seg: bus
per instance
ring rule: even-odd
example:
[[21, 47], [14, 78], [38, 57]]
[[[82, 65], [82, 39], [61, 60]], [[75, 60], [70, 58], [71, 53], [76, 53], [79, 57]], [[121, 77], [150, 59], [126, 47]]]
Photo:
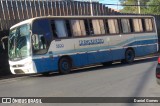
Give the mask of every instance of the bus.
[[11, 27], [8, 39], [8, 52], [10, 69], [13, 74], [27, 74], [38, 73], [47, 74], [51, 72], [58, 72], [63, 74], [67, 74], [75, 68], [82, 67], [90, 65], [102, 63], [104, 65], [112, 64], [112, 62], [119, 60], [123, 63], [132, 63], [135, 57], [139, 56], [143, 56], [154, 53], [158, 52], [158, 39], [156, 27], [155, 20], [153, 16], [129, 15], [110, 15], [108, 16], [49, 16], [37, 17], [26, 20], [19, 23]]

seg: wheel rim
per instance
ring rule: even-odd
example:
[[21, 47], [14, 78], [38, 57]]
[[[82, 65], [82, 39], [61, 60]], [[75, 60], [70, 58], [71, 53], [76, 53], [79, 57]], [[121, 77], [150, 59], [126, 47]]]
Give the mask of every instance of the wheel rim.
[[67, 61], [63, 61], [65, 62], [62, 62], [62, 70], [67, 71], [69, 70], [69, 65]]
[[127, 53], [126, 57], [128, 61], [132, 61], [134, 57], [134, 55], [132, 51], [130, 49]]

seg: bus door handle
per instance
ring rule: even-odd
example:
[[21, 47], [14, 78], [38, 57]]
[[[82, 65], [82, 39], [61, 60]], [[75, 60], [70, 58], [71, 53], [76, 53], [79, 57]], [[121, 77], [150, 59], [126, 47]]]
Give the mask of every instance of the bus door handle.
[[52, 58], [53, 58], [53, 55], [52, 51], [49, 51], [49, 57]]

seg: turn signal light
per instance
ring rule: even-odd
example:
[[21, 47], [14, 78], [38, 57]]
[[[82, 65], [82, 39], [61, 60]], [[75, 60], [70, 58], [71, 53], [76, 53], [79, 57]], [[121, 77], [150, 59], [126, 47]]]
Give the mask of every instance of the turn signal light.
[[158, 63], [160, 64], [160, 56], [158, 59]]

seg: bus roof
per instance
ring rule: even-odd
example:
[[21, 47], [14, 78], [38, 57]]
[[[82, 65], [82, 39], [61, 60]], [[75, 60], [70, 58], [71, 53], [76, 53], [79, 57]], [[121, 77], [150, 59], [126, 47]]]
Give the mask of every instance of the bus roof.
[[12, 29], [18, 27], [18, 26], [26, 24], [31, 23], [34, 18], [30, 18], [32, 19], [28, 19], [20, 22], [14, 25], [9, 29]]
[[84, 18], [82, 19], [87, 18], [109, 18], [110, 17], [114, 18], [121, 17], [119, 18], [125, 17], [123, 18], [127, 17], [125, 18], [130, 17], [135, 18], [140, 17], [138, 18], [143, 17], [154, 17], [150, 15], [107, 15], [103, 16], [44, 16], [32, 18], [25, 20], [14, 25], [9, 29], [12, 29], [18, 26], [29, 23], [32, 23], [33, 20], [40, 19], [45, 19], [46, 18], [51, 19], [49, 18], [54, 19], [54, 18], [57, 19], [72, 18], [79, 19]]

